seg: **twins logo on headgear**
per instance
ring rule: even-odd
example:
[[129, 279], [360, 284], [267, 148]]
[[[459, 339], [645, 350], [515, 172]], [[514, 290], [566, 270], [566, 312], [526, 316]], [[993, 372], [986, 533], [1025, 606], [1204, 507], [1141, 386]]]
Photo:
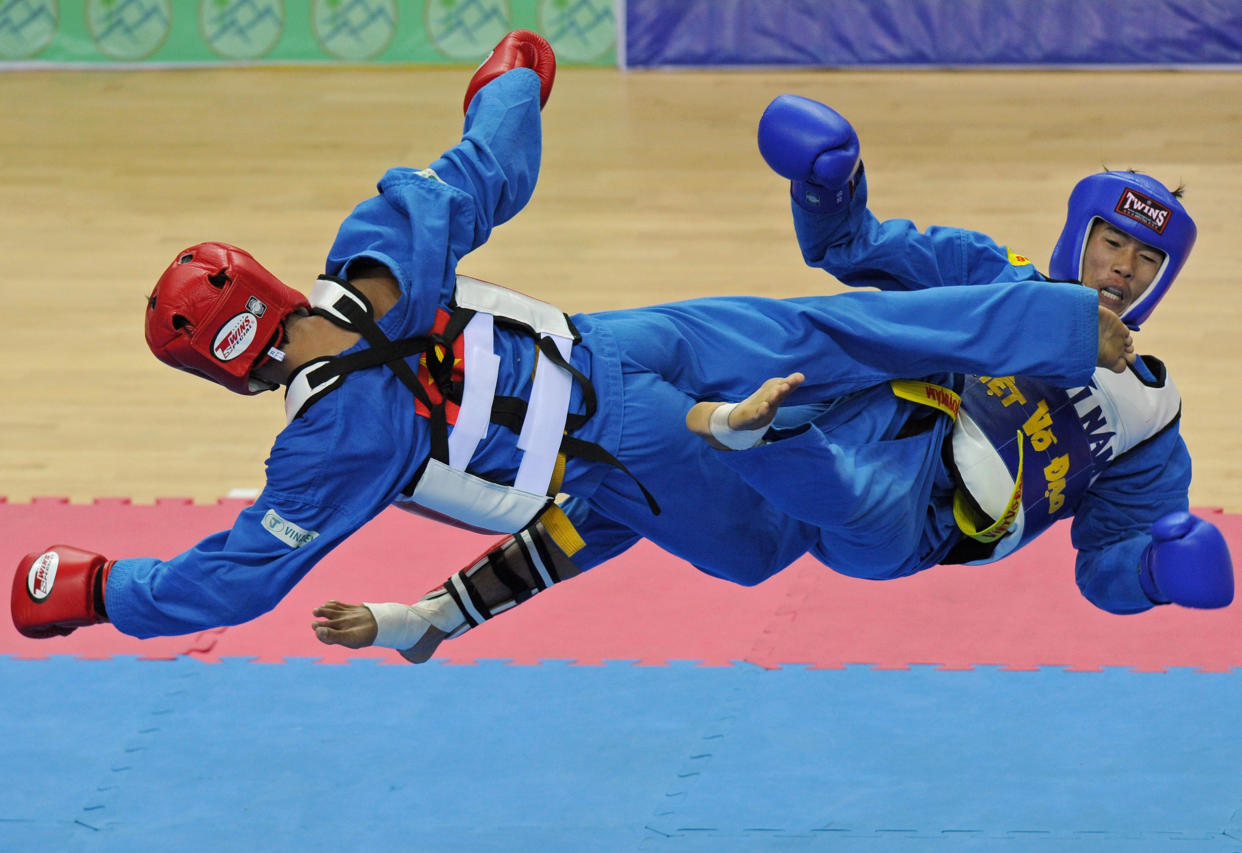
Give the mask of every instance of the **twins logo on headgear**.
[[224, 243], [203, 243], [182, 250], [159, 279], [149, 299], [145, 325], [146, 339], [153, 354], [163, 363], [218, 383], [237, 393], [249, 395], [276, 387], [251, 377], [252, 372], [273, 356], [284, 342], [284, 320], [298, 308], [310, 309], [306, 296], [282, 283], [245, 251]]
[[1179, 200], [1161, 183], [1145, 175], [1126, 171], [1104, 171], [1084, 178], [1076, 185], [1069, 198], [1067, 220], [1050, 259], [1049, 272], [1051, 279], [1081, 282], [1082, 261], [1088, 236], [1094, 221], [1102, 220], [1134, 238], [1163, 252], [1165, 256], [1163, 263], [1148, 287], [1138, 295], [1121, 319], [1132, 329], [1138, 329], [1170, 287], [1190, 253], [1197, 236], [1196, 226]]

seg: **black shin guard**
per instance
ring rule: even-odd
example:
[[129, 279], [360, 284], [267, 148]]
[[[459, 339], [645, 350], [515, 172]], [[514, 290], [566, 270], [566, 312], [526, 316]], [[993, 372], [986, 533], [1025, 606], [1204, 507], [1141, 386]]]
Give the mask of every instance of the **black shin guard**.
[[474, 627], [508, 609], [521, 603], [560, 580], [550, 553], [538, 534], [527, 527], [488, 551], [468, 567], [452, 575], [444, 585], [443, 591], [452, 597], [470, 627]]

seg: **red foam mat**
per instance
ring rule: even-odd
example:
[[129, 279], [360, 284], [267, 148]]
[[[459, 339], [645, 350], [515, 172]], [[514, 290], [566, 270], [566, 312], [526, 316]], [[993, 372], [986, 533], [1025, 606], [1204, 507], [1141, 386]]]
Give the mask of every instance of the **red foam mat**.
[[[1242, 666], [1240, 605], [1208, 613], [1167, 606], [1139, 616], [1119, 617], [1096, 610], [1076, 591], [1067, 525], [1062, 524], [1008, 561], [984, 567], [941, 567], [898, 581], [870, 582], [845, 578], [806, 558], [757, 588], [742, 588], [705, 576], [646, 543], [444, 646], [440, 656], [456, 664], [503, 657], [524, 665], [547, 659], [572, 659], [583, 665], [624, 659], [658, 665], [670, 660], [697, 660], [711, 666], [745, 660], [763, 666], [802, 663], [824, 668], [864, 662], [886, 668], [928, 663], [955, 669], [990, 664], [1016, 669], [1059, 665], [1083, 671], [1113, 665], [1151, 671], [1183, 666], [1218, 672]], [[312, 608], [323, 600], [414, 600], [485, 549], [492, 541], [390, 509], [329, 556], [272, 612], [246, 625], [180, 637], [137, 641], [105, 626], [80, 630], [70, 637], [36, 642], [19, 636], [7, 620], [0, 620], [0, 653], [27, 658], [61, 653], [93, 658], [128, 655], [157, 658], [189, 655], [206, 660], [242, 656], [273, 663], [289, 657], [317, 657], [330, 664], [365, 656], [401, 663], [396, 654], [376, 649], [357, 652], [318, 644], [309, 628]], [[0, 563], [10, 572], [25, 553], [63, 541], [114, 556], [171, 556], [209, 533], [228, 527], [245, 501], [226, 500], [212, 506], [171, 499], [144, 506], [113, 498], [82, 505], [48, 497], [27, 503], [0, 502]], [[1242, 553], [1242, 516], [1199, 509], [1223, 529], [1234, 553]]]

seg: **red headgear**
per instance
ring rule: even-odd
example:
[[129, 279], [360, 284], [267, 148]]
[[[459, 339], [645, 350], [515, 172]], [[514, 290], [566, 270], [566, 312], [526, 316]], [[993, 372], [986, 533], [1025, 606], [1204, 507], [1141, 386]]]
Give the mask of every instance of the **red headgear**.
[[280, 347], [284, 339], [284, 320], [297, 309], [310, 307], [304, 295], [282, 283], [244, 250], [224, 243], [202, 243], [183, 250], [159, 279], [149, 299], [145, 325], [146, 339], [152, 352], [161, 362], [220, 384], [237, 393], [251, 395], [275, 387], [251, 377], [251, 373], [268, 359], [271, 349]]

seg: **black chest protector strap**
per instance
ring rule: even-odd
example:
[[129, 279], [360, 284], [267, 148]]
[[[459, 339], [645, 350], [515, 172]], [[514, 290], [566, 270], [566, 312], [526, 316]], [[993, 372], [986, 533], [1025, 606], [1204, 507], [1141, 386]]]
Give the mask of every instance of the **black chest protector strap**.
[[[461, 405], [464, 382], [454, 379], [454, 344], [477, 312], [472, 309], [454, 306], [442, 331], [390, 341], [374, 320], [374, 310], [364, 295], [344, 279], [321, 275], [321, 280], [337, 285], [342, 292], [328, 305], [318, 304], [314, 311], [342, 328], [356, 332], [367, 342], [368, 348], [347, 355], [330, 358], [312, 366], [306, 378], [311, 388], [320, 388], [358, 370], [382, 365], [389, 368], [428, 411], [432, 460], [447, 464], [449, 459], [449, 428], [447, 404]], [[613, 466], [634, 480], [653, 514], [661, 513], [657, 501], [620, 460], [600, 445], [568, 435], [589, 421], [597, 409], [597, 398], [589, 379], [565, 358], [550, 337], [540, 336], [528, 326], [500, 315], [493, 315], [499, 325], [533, 336], [540, 354], [556, 367], [565, 371], [579, 388], [584, 412], [567, 414], [559, 451], [566, 455]], [[529, 405], [525, 399], [496, 395], [492, 402], [490, 421], [520, 435]], [[429, 379], [440, 395], [436, 401], [406, 359], [416, 355], [421, 356]], [[405, 493], [411, 494], [426, 467], [425, 462]], [[309, 403], [321, 397], [322, 393], [310, 397]]]
[[[361, 333], [371, 346], [346, 356], [338, 356], [328, 360], [312, 370], [307, 378], [312, 387], [359, 370], [381, 365], [389, 367], [401, 381], [429, 411], [430, 439], [433, 457], [447, 459], [447, 419], [444, 401], [452, 396], [442, 394], [440, 403], [434, 402], [405, 359], [414, 355], [425, 354], [429, 372], [435, 381], [443, 366], [439, 359], [434, 357], [437, 342], [434, 336], [421, 336], [392, 341], [387, 339], [373, 322], [368, 323], [376, 336], [366, 334], [366, 323], [358, 323], [356, 318], [351, 318], [351, 325], [340, 324], [344, 328]], [[353, 304], [342, 298], [335, 307], [352, 311]], [[337, 322], [331, 315], [324, 313], [326, 317]], [[441, 380], [451, 385], [451, 375], [448, 380]], [[366, 320], [370, 320], [369, 315], [362, 315]], [[436, 384], [442, 388], [441, 381]]]

